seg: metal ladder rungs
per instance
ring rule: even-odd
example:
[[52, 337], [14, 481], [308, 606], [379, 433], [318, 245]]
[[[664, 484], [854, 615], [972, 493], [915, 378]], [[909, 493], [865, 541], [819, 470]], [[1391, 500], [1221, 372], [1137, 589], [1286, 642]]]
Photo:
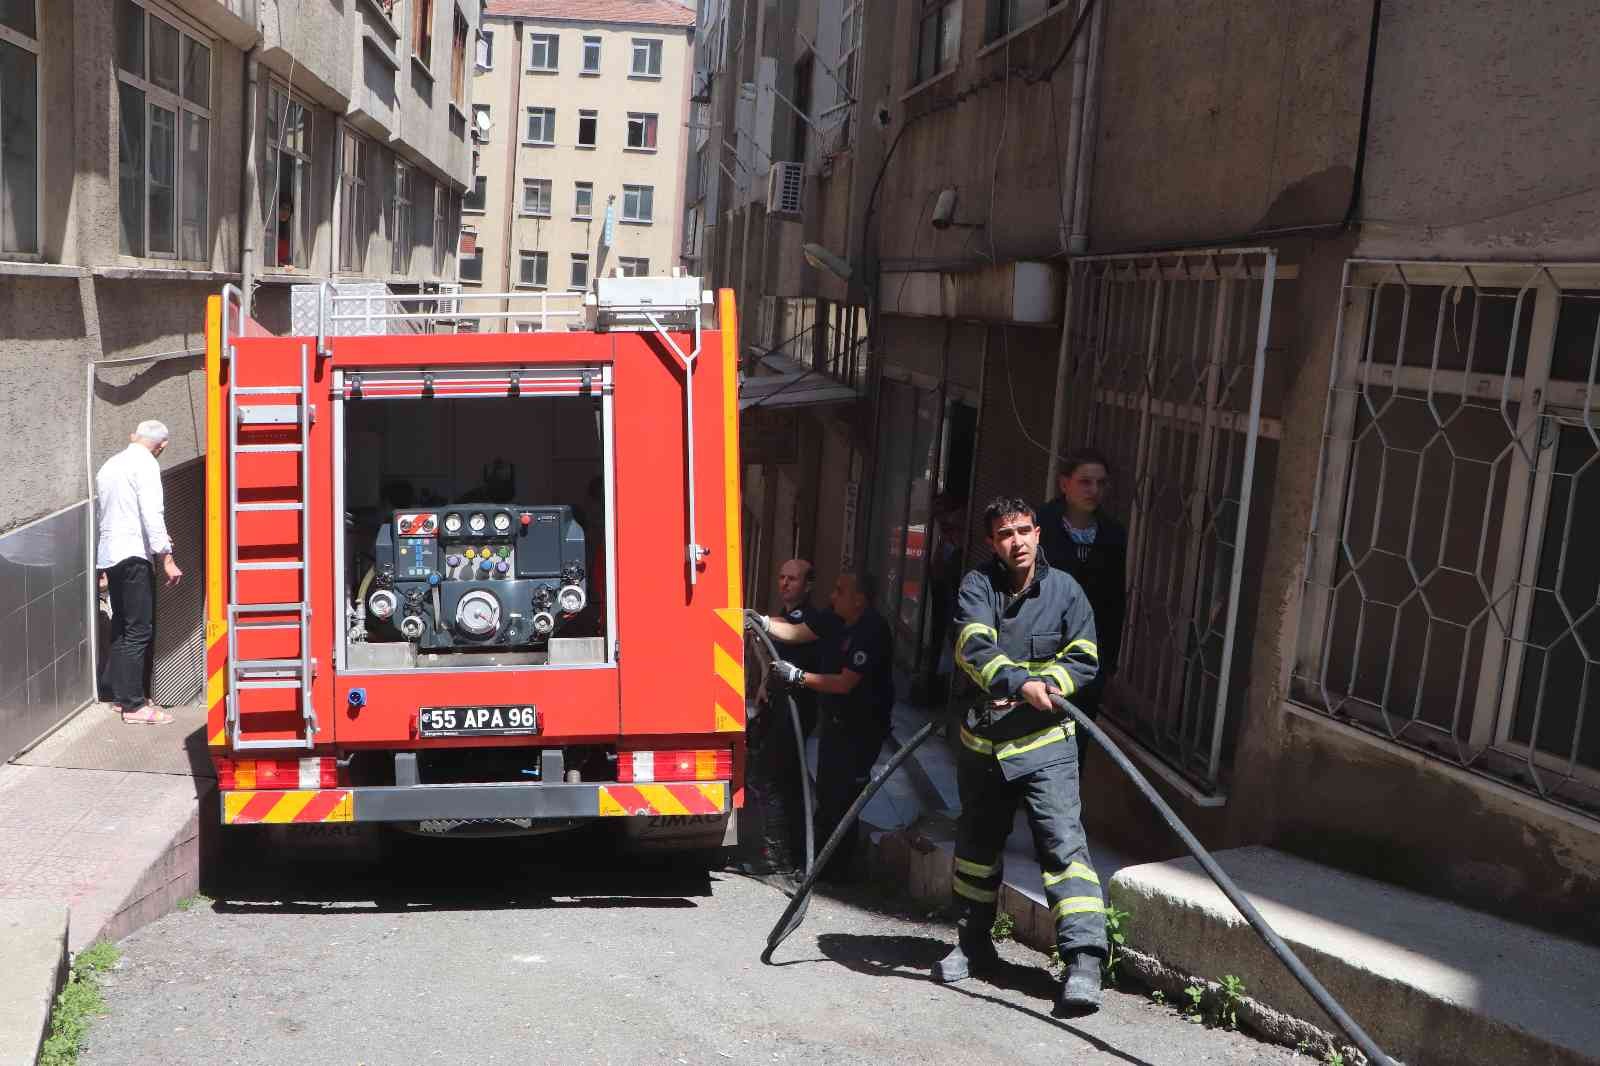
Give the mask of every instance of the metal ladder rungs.
[[237, 446], [235, 452], [256, 454], [263, 453], [300, 453], [304, 447], [300, 444], [246, 444]]
[[241, 396], [270, 395], [300, 395], [303, 391], [300, 386], [242, 386], [232, 388], [233, 394]]
[[299, 622], [248, 623], [242, 622], [235, 622], [232, 628], [238, 631], [249, 631], [254, 632], [280, 630], [300, 630], [301, 626]]
[[239, 503], [235, 509], [240, 512], [266, 512], [299, 511], [304, 508], [304, 504], [300, 503], [278, 502], [268, 502], [264, 503]]
[[291, 562], [273, 561], [271, 562], [241, 562], [236, 564], [237, 569], [241, 571], [279, 571], [304, 570], [305, 562]]
[[305, 603], [297, 602], [288, 603], [237, 603], [229, 605], [229, 610], [235, 615], [251, 613], [290, 613], [298, 611], [305, 607]]
[[314, 737], [309, 743], [307, 738], [290, 738], [282, 740], [257, 740], [239, 739], [232, 741], [231, 746], [235, 751], [307, 749], [314, 747]]
[[278, 671], [292, 670], [298, 673], [305, 667], [299, 658], [286, 659], [241, 660], [234, 664], [237, 672], [273, 670]]
[[241, 679], [235, 680], [235, 687], [241, 690], [252, 689], [300, 689], [304, 687], [304, 683], [297, 679]]
[[260, 404], [256, 405], [241, 405], [236, 408], [238, 424], [255, 426], [270, 425], [297, 426], [301, 419], [300, 408], [297, 404]]

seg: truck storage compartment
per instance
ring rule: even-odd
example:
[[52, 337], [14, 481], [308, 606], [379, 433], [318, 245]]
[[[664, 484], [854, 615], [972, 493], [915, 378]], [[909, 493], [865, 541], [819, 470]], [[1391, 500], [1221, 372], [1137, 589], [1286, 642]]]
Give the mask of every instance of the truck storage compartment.
[[604, 501], [609, 458], [601, 390], [574, 387], [572, 395], [524, 394], [515, 370], [460, 376], [372, 372], [346, 381], [342, 411], [343, 564], [340, 584], [344, 613], [342, 669], [349, 672], [594, 665], [610, 661], [604, 573], [612, 537]]

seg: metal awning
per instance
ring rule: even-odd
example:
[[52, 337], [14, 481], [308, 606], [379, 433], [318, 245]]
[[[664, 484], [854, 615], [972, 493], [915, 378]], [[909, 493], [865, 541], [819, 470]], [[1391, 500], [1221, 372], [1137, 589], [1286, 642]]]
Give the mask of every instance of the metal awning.
[[777, 408], [836, 403], [852, 402], [860, 398], [857, 390], [780, 353], [765, 353], [758, 359], [757, 366], [768, 372], [745, 376], [741, 384], [739, 404], [741, 411], [758, 405], [764, 408]]

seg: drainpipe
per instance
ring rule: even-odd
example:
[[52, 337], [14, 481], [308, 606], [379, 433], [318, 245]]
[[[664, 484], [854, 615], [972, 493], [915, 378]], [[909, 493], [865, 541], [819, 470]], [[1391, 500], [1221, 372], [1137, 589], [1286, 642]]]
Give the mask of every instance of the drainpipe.
[[[506, 193], [502, 200], [505, 205], [505, 218], [501, 246], [503, 250], [500, 292], [512, 293], [512, 262], [517, 253], [513, 246], [515, 221], [520, 209], [519, 192], [516, 187], [516, 169], [520, 148], [520, 97], [523, 80], [523, 22], [513, 22], [511, 111], [504, 129], [507, 136]], [[496, 328], [507, 332], [515, 332], [513, 319], [501, 319]], [[510, 296], [502, 300], [502, 311], [509, 314], [512, 309]], [[469, 127], [476, 129], [469, 118]]]
[[241, 293], [242, 315], [251, 315], [257, 268], [258, 245], [262, 228], [259, 217], [260, 183], [257, 161], [259, 124], [258, 120], [259, 62], [260, 44], [250, 47], [246, 55], [246, 80], [244, 110], [243, 204], [241, 214]]
[[1099, 93], [1099, 81], [1103, 43], [1103, 24], [1105, 4], [1097, 4], [1091, 17], [1090, 36], [1085, 77], [1085, 86], [1076, 174], [1074, 182], [1074, 205], [1068, 251], [1074, 255], [1082, 254], [1088, 247], [1088, 200], [1094, 153]]
[[[1072, 60], [1071, 96], [1066, 157], [1060, 177], [1060, 201], [1058, 213], [1058, 241], [1062, 253], [1068, 253], [1072, 222], [1075, 217], [1078, 162], [1081, 149], [1085, 99], [1087, 55], [1089, 46], [1088, 35], [1082, 35], [1074, 45]], [[1047, 91], [1054, 93], [1054, 85], [1046, 82]]]

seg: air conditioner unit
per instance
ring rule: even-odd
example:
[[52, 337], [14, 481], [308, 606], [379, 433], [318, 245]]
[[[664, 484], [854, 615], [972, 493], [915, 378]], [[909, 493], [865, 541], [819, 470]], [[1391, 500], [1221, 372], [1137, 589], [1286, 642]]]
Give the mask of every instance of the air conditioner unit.
[[453, 317], [459, 314], [459, 297], [463, 290], [459, 283], [438, 283], [436, 292], [441, 297], [437, 302], [436, 311], [437, 315], [443, 318]]
[[803, 211], [804, 164], [800, 162], [784, 162], [774, 161], [768, 174], [767, 209], [769, 215], [799, 216]]
[[713, 76], [710, 71], [702, 69], [694, 72], [690, 101], [696, 103], [710, 103], [712, 99], [712, 80]]

